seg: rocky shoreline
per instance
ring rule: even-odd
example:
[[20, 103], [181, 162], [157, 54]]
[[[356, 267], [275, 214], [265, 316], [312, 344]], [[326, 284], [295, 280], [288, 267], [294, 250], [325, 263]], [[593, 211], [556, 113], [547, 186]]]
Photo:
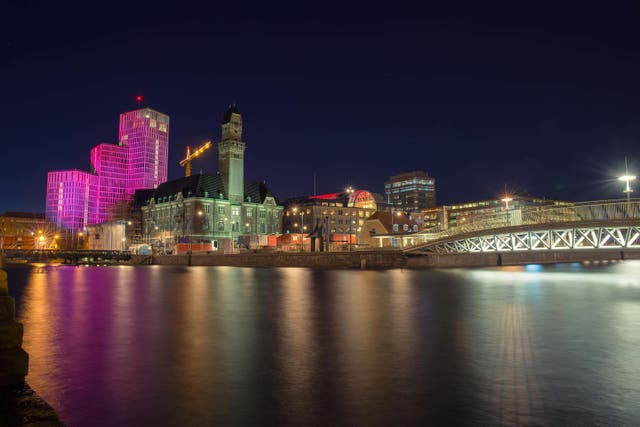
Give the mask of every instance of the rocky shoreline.
[[36, 393], [26, 382], [21, 389], [19, 387], [4, 394], [0, 400], [0, 426], [23, 426], [54, 427], [67, 426], [61, 420], [53, 408]]

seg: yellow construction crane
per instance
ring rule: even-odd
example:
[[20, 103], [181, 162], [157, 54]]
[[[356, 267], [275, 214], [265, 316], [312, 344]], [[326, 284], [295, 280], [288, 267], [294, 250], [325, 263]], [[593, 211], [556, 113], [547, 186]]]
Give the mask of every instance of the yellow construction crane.
[[185, 167], [186, 177], [189, 177], [191, 174], [191, 161], [195, 158], [199, 156], [211, 147], [213, 141], [208, 141], [191, 153], [190, 146], [187, 146], [186, 151], [186, 156], [183, 160], [179, 162], [180, 166]]

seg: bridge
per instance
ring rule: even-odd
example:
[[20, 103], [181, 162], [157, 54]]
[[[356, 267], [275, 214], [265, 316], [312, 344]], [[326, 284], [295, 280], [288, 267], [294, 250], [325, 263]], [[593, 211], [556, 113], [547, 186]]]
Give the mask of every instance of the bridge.
[[604, 201], [576, 203], [572, 205], [537, 207], [530, 207], [519, 210], [505, 210], [478, 217], [471, 216], [462, 225], [446, 229], [441, 227], [409, 235], [403, 237], [402, 251], [407, 255], [492, 253], [538, 251], [640, 250], [640, 200], [610, 200]]
[[131, 253], [127, 251], [113, 251], [91, 250], [30, 250], [9, 249], [0, 251], [4, 259], [9, 260], [26, 260], [32, 262], [40, 262], [61, 259], [66, 264], [97, 264], [127, 261], [131, 259]]

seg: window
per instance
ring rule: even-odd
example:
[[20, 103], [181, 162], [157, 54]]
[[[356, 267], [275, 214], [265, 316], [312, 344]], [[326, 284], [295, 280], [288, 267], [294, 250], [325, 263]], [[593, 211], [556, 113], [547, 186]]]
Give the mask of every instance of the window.
[[224, 223], [223, 221], [219, 221], [218, 223], [217, 230], [220, 231], [224, 231]]
[[262, 223], [260, 225], [260, 233], [265, 234], [265, 225], [266, 224]]
[[413, 227], [413, 231], [416, 232], [418, 231], [418, 226], [414, 224]]
[[225, 208], [225, 206], [219, 206], [218, 209], [218, 213], [222, 215], [224, 215], [226, 211]]
[[262, 210], [263, 211], [259, 211], [259, 218], [265, 218], [266, 216], [266, 211]]
[[232, 216], [239, 216], [240, 214], [240, 207], [236, 206], [233, 206], [231, 210], [232, 212], [231, 211]]
[[252, 217], [253, 210], [251, 208], [247, 208], [246, 211], [246, 217]]
[[394, 232], [398, 232], [399, 229], [398, 224], [393, 224], [393, 230]]
[[237, 232], [238, 230], [238, 224], [237, 222], [233, 222], [232, 225], [232, 232]]

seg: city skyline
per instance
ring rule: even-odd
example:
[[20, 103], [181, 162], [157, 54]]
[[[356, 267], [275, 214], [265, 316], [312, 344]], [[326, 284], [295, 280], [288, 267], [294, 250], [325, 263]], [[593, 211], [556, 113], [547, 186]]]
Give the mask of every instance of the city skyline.
[[[640, 124], [639, 89], [635, 78], [640, 68], [633, 54], [636, 31], [633, 9], [559, 8], [530, 10], [527, 14], [506, 8], [497, 12], [469, 6], [458, 13], [444, 8], [434, 9], [429, 16], [345, 7], [339, 16], [321, 10], [293, 21], [289, 12], [251, 10], [234, 20], [221, 17], [234, 15], [213, 7], [199, 14], [144, 11], [151, 18], [135, 22], [135, 30], [109, 10], [77, 19], [67, 28], [55, 28], [48, 18], [68, 12], [62, 8], [31, 10], [26, 6], [12, 5], [9, 12], [27, 17], [50, 35], [46, 40], [11, 22], [3, 33], [0, 125], [7, 159], [21, 159], [26, 145], [35, 152], [26, 169], [20, 161], [7, 162], [0, 175], [4, 183], [19, 177], [19, 185], [6, 185], [0, 211], [44, 211], [44, 186], [47, 170], [75, 168], [87, 170], [86, 150], [102, 141], [113, 141], [117, 113], [135, 109], [135, 95], [143, 95], [143, 104], [173, 117], [168, 179], [179, 178], [186, 145], [195, 146], [215, 136], [219, 113], [235, 101], [249, 122], [246, 133], [248, 178], [265, 179], [280, 199], [313, 193], [313, 173], [317, 173], [318, 193], [338, 191], [350, 185], [380, 193], [390, 175], [420, 169], [437, 179], [439, 204], [497, 197], [505, 186], [540, 197], [579, 200], [625, 197], [616, 178], [624, 172], [624, 157], [628, 156], [630, 172], [638, 174]], [[194, 162], [194, 172], [216, 172], [213, 149]]]

